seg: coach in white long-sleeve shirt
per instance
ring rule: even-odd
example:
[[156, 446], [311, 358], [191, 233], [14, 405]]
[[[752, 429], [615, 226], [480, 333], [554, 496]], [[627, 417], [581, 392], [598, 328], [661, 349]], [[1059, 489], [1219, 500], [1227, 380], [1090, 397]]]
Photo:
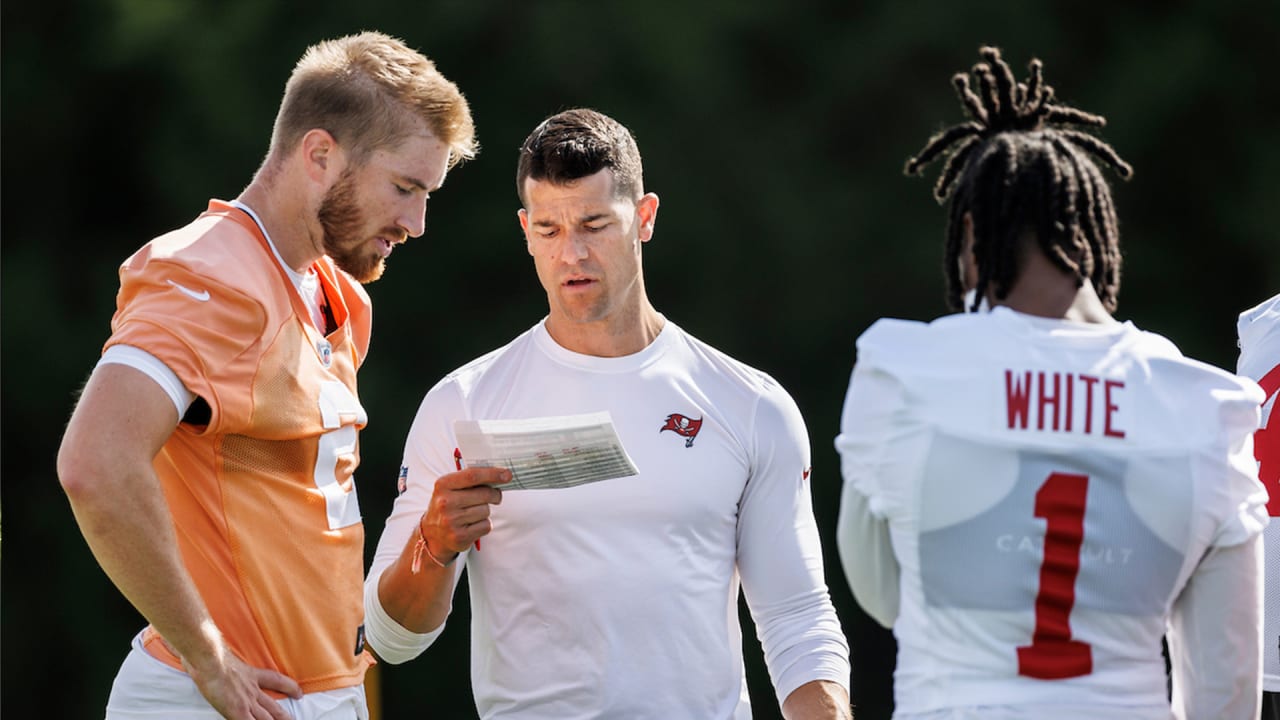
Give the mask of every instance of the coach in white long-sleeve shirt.
[[[740, 586], [746, 595], [783, 714], [789, 718], [850, 718], [848, 647], [828, 596], [809, 490], [809, 447], [804, 423], [793, 400], [776, 381], [693, 338], [654, 310], [644, 291], [640, 248], [653, 234], [659, 198], [642, 190], [639, 153], [627, 128], [594, 111], [572, 109], [545, 120], [523, 144], [517, 181], [524, 207], [518, 215], [551, 309], [547, 318], [507, 345], [451, 373], [426, 395], [406, 443], [404, 487], [384, 530], [366, 586], [368, 641], [389, 662], [403, 662], [421, 653], [441, 631], [463, 563], [468, 569], [472, 615], [472, 678], [478, 712], [482, 718], [750, 718], [737, 607]], [[639, 474], [570, 488], [501, 492], [505, 471], [476, 467], [455, 472], [454, 420], [559, 416], [607, 411]]]

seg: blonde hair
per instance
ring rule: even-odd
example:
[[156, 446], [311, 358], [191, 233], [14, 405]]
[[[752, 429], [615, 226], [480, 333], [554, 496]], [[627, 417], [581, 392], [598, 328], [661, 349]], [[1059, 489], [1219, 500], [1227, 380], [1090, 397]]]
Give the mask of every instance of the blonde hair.
[[269, 156], [291, 151], [308, 131], [318, 128], [326, 130], [360, 163], [374, 150], [394, 146], [418, 130], [420, 122], [450, 149], [450, 167], [475, 156], [478, 150], [469, 105], [455, 84], [440, 74], [432, 61], [399, 40], [379, 32], [368, 32], [322, 41], [306, 49], [289, 78], [273, 130]]

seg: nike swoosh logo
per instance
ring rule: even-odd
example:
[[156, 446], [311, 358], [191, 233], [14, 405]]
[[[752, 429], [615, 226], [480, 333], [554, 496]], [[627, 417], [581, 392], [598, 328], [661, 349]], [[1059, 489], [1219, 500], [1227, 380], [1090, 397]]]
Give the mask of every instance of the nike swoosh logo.
[[203, 302], [210, 300], [210, 293], [206, 290], [198, 292], [189, 288], [170, 279], [168, 283], [186, 295], [198, 301]]

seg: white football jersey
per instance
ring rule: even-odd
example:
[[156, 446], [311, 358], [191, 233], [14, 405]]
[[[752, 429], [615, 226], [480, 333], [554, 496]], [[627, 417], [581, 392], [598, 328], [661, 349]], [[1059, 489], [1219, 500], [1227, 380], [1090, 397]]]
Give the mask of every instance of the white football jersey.
[[1169, 718], [1166, 671], [1159, 647], [1174, 603], [1209, 549], [1244, 544], [1268, 522], [1248, 439], [1257, 419], [1258, 389], [1224, 371], [1184, 358], [1169, 341], [1126, 324], [1102, 326], [1034, 318], [1000, 307], [989, 313], [948, 316], [929, 324], [881, 319], [861, 336], [838, 443], [847, 490], [867, 496], [871, 514], [887, 519], [900, 575], [900, 611], [893, 629], [900, 648], [895, 676], [896, 717], [925, 716], [952, 708], [1000, 707], [1018, 717], [1073, 717], [1081, 707], [1118, 707], [1115, 717]]
[[473, 688], [480, 717], [560, 720], [593, 718], [735, 720], [752, 716], [744, 675], [738, 611], [739, 583], [745, 593], [779, 699], [811, 680], [830, 680], [849, 687], [848, 647], [825, 586], [821, 548], [810, 501], [808, 437], [795, 401], [773, 379], [696, 340], [668, 321], [654, 342], [635, 355], [611, 358], [582, 355], [558, 346], [541, 323], [507, 345], [451, 373], [427, 394], [408, 436], [403, 472], [405, 485], [380, 540], [366, 588], [369, 642], [384, 658], [399, 662], [420, 652], [431, 637], [412, 638], [383, 622], [375, 588], [380, 572], [401, 553], [429, 502], [436, 477], [454, 470], [454, 419], [512, 419], [608, 412], [639, 474], [570, 488], [508, 491], [492, 510], [493, 531], [463, 557], [471, 591]]
[[[1268, 510], [1271, 517], [1280, 516], [1280, 421], [1274, 411], [1280, 388], [1280, 294], [1240, 314], [1238, 325], [1240, 352], [1237, 369], [1240, 374], [1258, 381], [1265, 394], [1259, 428], [1255, 435], [1255, 453], [1259, 463], [1260, 479], [1269, 492]], [[1266, 555], [1266, 577], [1264, 643], [1264, 689], [1270, 692], [1280, 692], [1280, 522], [1273, 522], [1264, 532]]]

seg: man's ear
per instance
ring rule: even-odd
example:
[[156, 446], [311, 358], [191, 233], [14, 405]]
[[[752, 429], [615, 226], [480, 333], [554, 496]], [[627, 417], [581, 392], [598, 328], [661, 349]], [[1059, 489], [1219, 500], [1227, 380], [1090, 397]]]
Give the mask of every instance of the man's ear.
[[653, 236], [659, 204], [659, 197], [654, 193], [650, 192], [641, 197], [636, 204], [637, 217], [640, 223], [637, 234], [640, 242], [648, 242]]
[[527, 210], [522, 208], [517, 211], [517, 216], [526, 240], [526, 249], [531, 256], [533, 255], [533, 251], [529, 233], [529, 218]]
[[317, 183], [326, 184], [326, 178], [330, 181], [344, 168], [345, 156], [335, 138], [326, 130], [315, 128], [304, 134], [299, 146], [299, 153], [308, 177]]

